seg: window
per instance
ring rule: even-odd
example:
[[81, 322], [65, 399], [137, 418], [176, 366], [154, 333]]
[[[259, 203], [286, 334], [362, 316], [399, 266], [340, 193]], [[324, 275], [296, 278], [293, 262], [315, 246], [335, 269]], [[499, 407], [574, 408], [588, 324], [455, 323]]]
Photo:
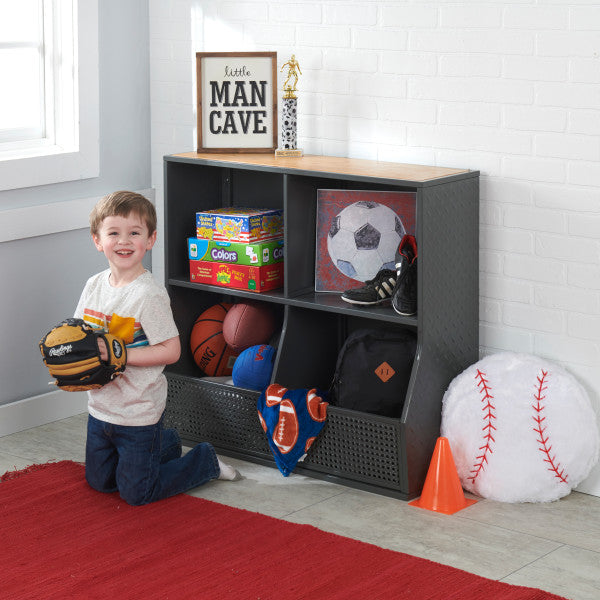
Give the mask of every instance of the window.
[[98, 176], [98, 65], [97, 0], [0, 0], [0, 76], [3, 92], [0, 96], [0, 189], [25, 187]]
[[0, 142], [5, 147], [10, 142], [42, 139], [45, 134], [44, 87], [46, 74], [44, 68], [44, 30], [42, 1], [26, 0], [14, 7], [12, 3], [4, 0], [0, 4], [0, 80], [5, 81], [4, 92], [0, 97]]

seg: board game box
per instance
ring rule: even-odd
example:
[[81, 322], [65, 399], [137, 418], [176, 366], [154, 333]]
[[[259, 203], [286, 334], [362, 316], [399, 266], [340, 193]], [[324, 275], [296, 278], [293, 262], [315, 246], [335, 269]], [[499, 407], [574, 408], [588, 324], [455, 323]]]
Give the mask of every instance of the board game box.
[[283, 239], [266, 242], [247, 244], [211, 240], [196, 238], [187, 238], [189, 260], [195, 260], [219, 262], [234, 264], [262, 266], [282, 261], [284, 257], [284, 244]]
[[198, 238], [219, 241], [224, 241], [242, 243], [254, 243], [283, 238], [283, 210], [279, 209], [248, 208], [234, 207], [222, 207], [196, 213], [196, 232]]
[[278, 288], [283, 286], [283, 273], [284, 263], [280, 262], [263, 266], [253, 266], [223, 263], [200, 260], [190, 260], [190, 282], [201, 283], [251, 291], [260, 293]]

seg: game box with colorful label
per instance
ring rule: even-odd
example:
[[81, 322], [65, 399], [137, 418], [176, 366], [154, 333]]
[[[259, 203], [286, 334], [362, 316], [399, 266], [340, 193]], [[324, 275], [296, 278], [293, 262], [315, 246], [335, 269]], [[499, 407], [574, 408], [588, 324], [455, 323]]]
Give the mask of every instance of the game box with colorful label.
[[253, 243], [279, 239], [283, 237], [283, 210], [279, 209], [228, 207], [223, 207], [196, 213], [196, 230], [198, 238], [219, 241], [225, 241], [237, 243]]
[[253, 266], [223, 263], [199, 260], [190, 260], [190, 282], [208, 284], [256, 292], [266, 292], [283, 286], [283, 277], [284, 263], [280, 262], [269, 265], [259, 266]]
[[247, 244], [211, 240], [196, 238], [187, 238], [189, 260], [196, 260], [218, 262], [233, 264], [260, 266], [281, 262], [284, 257], [284, 243], [282, 239], [266, 242]]

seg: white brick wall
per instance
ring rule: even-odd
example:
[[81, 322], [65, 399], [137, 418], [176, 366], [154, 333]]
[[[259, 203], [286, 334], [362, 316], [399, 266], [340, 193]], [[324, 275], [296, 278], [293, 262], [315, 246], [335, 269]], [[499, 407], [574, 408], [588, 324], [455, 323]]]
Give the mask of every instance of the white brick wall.
[[[481, 171], [481, 244], [480, 323], [482, 352], [508, 350], [535, 353], [563, 364], [581, 380], [600, 413], [600, 7], [588, 1], [435, 2], [355, 0], [150, 0], [151, 79], [153, 176], [159, 206], [162, 189], [162, 155], [195, 148], [195, 51], [277, 50], [281, 64], [294, 52], [304, 72], [299, 83], [299, 144], [306, 152], [470, 168]], [[599, 467], [581, 488], [600, 495]], [[157, 269], [161, 273], [162, 256], [156, 251]]]

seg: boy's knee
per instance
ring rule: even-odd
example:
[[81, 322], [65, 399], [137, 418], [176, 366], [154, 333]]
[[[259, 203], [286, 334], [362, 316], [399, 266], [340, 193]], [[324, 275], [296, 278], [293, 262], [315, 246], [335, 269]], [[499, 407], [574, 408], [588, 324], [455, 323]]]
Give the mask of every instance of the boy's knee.
[[119, 485], [118, 491], [121, 498], [128, 504], [132, 506], [141, 506], [151, 502], [151, 495], [145, 488], [145, 486], [137, 485], [130, 486], [126, 485]]
[[138, 494], [132, 494], [124, 493], [120, 491], [120, 496], [128, 505], [133, 506], [141, 506], [149, 503], [149, 500], [143, 496]]
[[117, 491], [116, 482], [115, 484], [114, 478], [112, 481], [108, 481], [99, 477], [92, 472], [86, 471], [85, 477], [88, 484], [91, 488], [99, 492], [106, 493], [111, 493]]

